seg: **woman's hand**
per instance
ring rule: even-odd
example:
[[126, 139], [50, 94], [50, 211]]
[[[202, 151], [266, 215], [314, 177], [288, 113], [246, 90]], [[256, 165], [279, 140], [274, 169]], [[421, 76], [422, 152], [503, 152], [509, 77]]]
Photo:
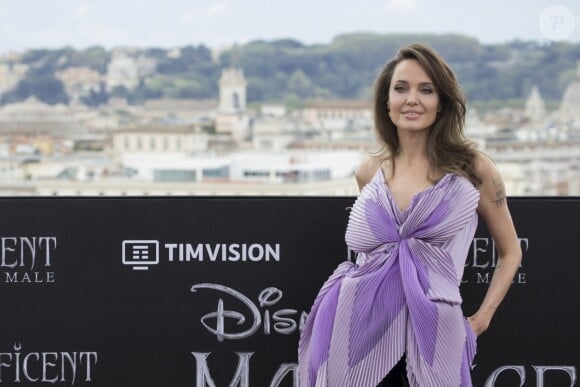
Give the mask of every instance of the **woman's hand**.
[[477, 313], [469, 317], [467, 317], [467, 320], [475, 334], [478, 336], [480, 335], [487, 330], [490, 324], [490, 320], [482, 317], [480, 317]]

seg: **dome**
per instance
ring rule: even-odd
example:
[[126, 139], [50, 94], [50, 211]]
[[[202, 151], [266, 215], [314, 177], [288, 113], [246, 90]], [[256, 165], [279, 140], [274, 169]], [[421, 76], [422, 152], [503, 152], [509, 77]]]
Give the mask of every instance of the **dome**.
[[561, 121], [565, 123], [571, 123], [576, 125], [580, 125], [580, 60], [578, 64], [576, 79], [567, 87], [565, 91], [562, 99], [561, 110]]

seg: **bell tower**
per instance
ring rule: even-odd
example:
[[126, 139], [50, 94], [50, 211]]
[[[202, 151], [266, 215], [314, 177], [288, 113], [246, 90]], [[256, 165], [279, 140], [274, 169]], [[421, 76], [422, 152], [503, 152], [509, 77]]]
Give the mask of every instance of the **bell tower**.
[[244, 113], [246, 109], [246, 81], [242, 69], [232, 67], [224, 69], [219, 80], [219, 113], [232, 114]]
[[242, 69], [231, 67], [223, 70], [219, 82], [219, 105], [216, 120], [216, 133], [227, 134], [238, 142], [247, 141], [249, 137], [249, 126], [250, 122], [249, 117], [246, 112], [246, 81]]

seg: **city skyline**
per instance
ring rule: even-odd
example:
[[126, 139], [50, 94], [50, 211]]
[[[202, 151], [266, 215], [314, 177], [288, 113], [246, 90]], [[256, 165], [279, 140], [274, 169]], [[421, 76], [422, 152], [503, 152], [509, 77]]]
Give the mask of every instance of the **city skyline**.
[[50, 3], [38, 0], [23, 2], [0, 0], [0, 54], [37, 48], [57, 48], [69, 46], [79, 49], [99, 45], [109, 48], [123, 46], [167, 48], [203, 44], [217, 49], [236, 43], [241, 44], [260, 39], [269, 40], [284, 38], [296, 39], [306, 44], [327, 43], [340, 34], [363, 32], [387, 34], [416, 33], [438, 34], [453, 33], [474, 37], [483, 43], [498, 43], [516, 40], [529, 40], [546, 43], [552, 40], [580, 42], [580, 2], [572, 0], [564, 0], [557, 3], [547, 0], [501, 2], [497, 0], [485, 2], [456, 2], [445, 0], [435, 3], [422, 0], [368, 0], [364, 2], [319, 0], [308, 2], [303, 0], [275, 4], [262, 0], [243, 1], [239, 0], [196, 1], [174, 0], [161, 3], [148, 0], [117, 2], [107, 0], [78, 2], [73, 0], [62, 0]]

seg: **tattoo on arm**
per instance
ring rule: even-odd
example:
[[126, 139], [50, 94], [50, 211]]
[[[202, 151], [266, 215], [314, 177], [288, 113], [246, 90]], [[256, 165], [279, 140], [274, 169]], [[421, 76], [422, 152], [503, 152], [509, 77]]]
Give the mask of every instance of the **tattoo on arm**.
[[497, 207], [501, 207], [505, 202], [506, 201], [505, 186], [500, 176], [490, 178], [495, 191], [495, 200], [493, 200]]

